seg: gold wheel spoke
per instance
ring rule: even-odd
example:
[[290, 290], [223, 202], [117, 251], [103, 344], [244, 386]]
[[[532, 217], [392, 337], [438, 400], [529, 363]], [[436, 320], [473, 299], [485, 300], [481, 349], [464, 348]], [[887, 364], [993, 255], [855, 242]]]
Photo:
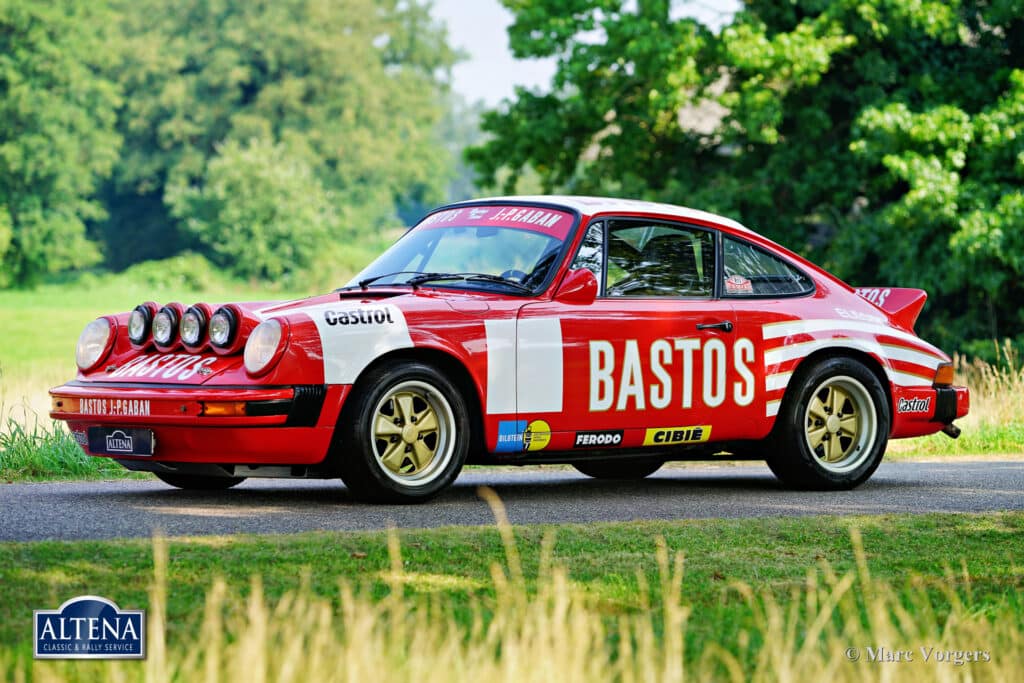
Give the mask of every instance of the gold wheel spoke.
[[839, 433], [855, 438], [858, 432], [858, 419], [855, 414], [842, 418], [839, 423]]
[[395, 396], [394, 401], [397, 407], [397, 412], [403, 423], [407, 423], [414, 414], [413, 403], [413, 394], [403, 393]]
[[402, 428], [394, 424], [394, 418], [382, 414], [378, 414], [374, 427], [375, 435], [379, 438], [385, 438], [392, 436], [401, 436], [402, 432]]
[[439, 427], [436, 415], [429, 407], [418, 416], [417, 417], [417, 427], [421, 435], [430, 432], [436, 431]]
[[400, 440], [394, 443], [390, 443], [381, 458], [385, 466], [392, 471], [398, 473], [405, 458], [405, 443]]
[[417, 440], [413, 445], [413, 450], [411, 456], [415, 464], [417, 472], [422, 469], [431, 462], [434, 452], [427, 446], [423, 440]]
[[841, 459], [843, 453], [843, 449], [838, 435], [833, 435], [833, 437], [828, 440], [826, 448], [826, 460], [830, 462], [835, 462]]
[[812, 450], [817, 448], [821, 445], [823, 438], [827, 432], [827, 428], [823, 426], [822, 427], [808, 430], [807, 432], [807, 436], [811, 446]]
[[828, 406], [830, 414], [834, 415], [840, 412], [846, 400], [847, 396], [843, 391], [833, 386], [829, 388]]
[[827, 420], [828, 414], [825, 412], [825, 408], [820, 399], [816, 396], [811, 400], [808, 411], [810, 416], [822, 421], [823, 422]]

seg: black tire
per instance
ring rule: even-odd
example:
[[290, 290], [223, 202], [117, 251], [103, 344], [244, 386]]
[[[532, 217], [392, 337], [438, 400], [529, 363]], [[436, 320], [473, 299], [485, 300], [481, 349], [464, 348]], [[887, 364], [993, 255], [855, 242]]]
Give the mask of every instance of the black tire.
[[174, 487], [187, 490], [204, 490], [208, 491], [229, 489], [244, 481], [246, 477], [217, 477], [192, 475], [158, 472], [154, 472], [155, 476], [162, 481]]
[[572, 463], [574, 468], [586, 475], [598, 479], [639, 480], [645, 478], [658, 470], [665, 463], [659, 459], [653, 460], [646, 458], [634, 458], [636, 459], [597, 460]]
[[338, 433], [339, 470], [342, 479], [355, 499], [372, 502], [416, 503], [428, 500], [450, 485], [458, 475], [469, 451], [470, 423], [467, 403], [460, 390], [434, 367], [418, 361], [400, 361], [386, 364], [372, 370], [359, 382], [343, 414]]
[[885, 390], [876, 375], [860, 362], [849, 357], [829, 357], [800, 368], [791, 380], [769, 442], [770, 453], [767, 464], [780, 481], [789, 487], [813, 490], [845, 490], [854, 488], [868, 479], [879, 465], [886, 450], [891, 421], [889, 402]]

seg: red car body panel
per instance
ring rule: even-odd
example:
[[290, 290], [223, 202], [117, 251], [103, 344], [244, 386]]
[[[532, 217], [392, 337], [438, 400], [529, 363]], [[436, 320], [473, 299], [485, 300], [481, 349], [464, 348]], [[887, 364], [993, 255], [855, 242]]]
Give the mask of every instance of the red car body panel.
[[[65, 420], [87, 453], [89, 427], [146, 427], [156, 438], [152, 456], [116, 456], [162, 462], [305, 466], [326, 462], [347, 397], [366, 369], [383, 358], [415, 356], [443, 361], [446, 368], [461, 368], [479, 411], [483, 447], [497, 460], [517, 461], [592, 448], [641, 449], [763, 439], [771, 432], [787, 389], [806, 359], [819, 352], [855, 354], [877, 371], [891, 398], [891, 438], [932, 434], [969, 411], [969, 394], [964, 386], [940, 390], [933, 386], [938, 367], [951, 361], [946, 354], [914, 335], [912, 325], [924, 302], [923, 291], [876, 288], [858, 292], [802, 258], [728, 219], [677, 207], [631, 201], [558, 197], [494, 199], [440, 209], [414, 229], [428, 230], [456, 221], [532, 230], [571, 240], [544, 291], [533, 297], [462, 288], [442, 282], [420, 287], [387, 286], [348, 290], [292, 302], [232, 304], [243, 325], [231, 349], [217, 349], [205, 340], [197, 348], [136, 346], [127, 338], [128, 313], [108, 317], [116, 329], [113, 347], [97, 368], [52, 391], [52, 418]], [[702, 226], [758, 246], [801, 270], [815, 282], [813, 294], [798, 297], [684, 299], [607, 297], [583, 305], [557, 295], [588, 224], [608, 217], [646, 219]], [[267, 373], [254, 378], [244, 368], [241, 353], [247, 333], [261, 320], [281, 319], [286, 331], [281, 357]]]

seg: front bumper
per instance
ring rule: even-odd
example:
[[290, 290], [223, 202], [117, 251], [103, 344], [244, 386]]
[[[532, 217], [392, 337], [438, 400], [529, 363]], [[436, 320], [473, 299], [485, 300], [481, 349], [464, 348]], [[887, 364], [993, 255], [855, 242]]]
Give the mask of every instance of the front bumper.
[[342, 404], [351, 387], [335, 385], [305, 385], [265, 387], [219, 387], [89, 382], [76, 381], [51, 389], [51, 418], [68, 422], [71, 433], [87, 454], [98, 455], [90, 452], [86, 435], [90, 427], [130, 427], [152, 429], [156, 444], [153, 456], [118, 456], [118, 460], [133, 459], [161, 462], [303, 465], [321, 463], [328, 453]]

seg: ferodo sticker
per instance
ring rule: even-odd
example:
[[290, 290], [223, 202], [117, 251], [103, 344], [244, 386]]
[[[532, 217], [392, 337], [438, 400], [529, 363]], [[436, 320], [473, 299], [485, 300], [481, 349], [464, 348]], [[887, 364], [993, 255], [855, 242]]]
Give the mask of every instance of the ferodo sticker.
[[623, 435], [623, 430], [603, 430], [597, 431], [576, 432], [574, 444], [574, 448], [602, 447], [603, 446], [617, 446], [622, 443]]
[[658, 446], [700, 443], [707, 442], [710, 438], [712, 425], [695, 426], [652, 428], [647, 428], [645, 435], [643, 446]]

